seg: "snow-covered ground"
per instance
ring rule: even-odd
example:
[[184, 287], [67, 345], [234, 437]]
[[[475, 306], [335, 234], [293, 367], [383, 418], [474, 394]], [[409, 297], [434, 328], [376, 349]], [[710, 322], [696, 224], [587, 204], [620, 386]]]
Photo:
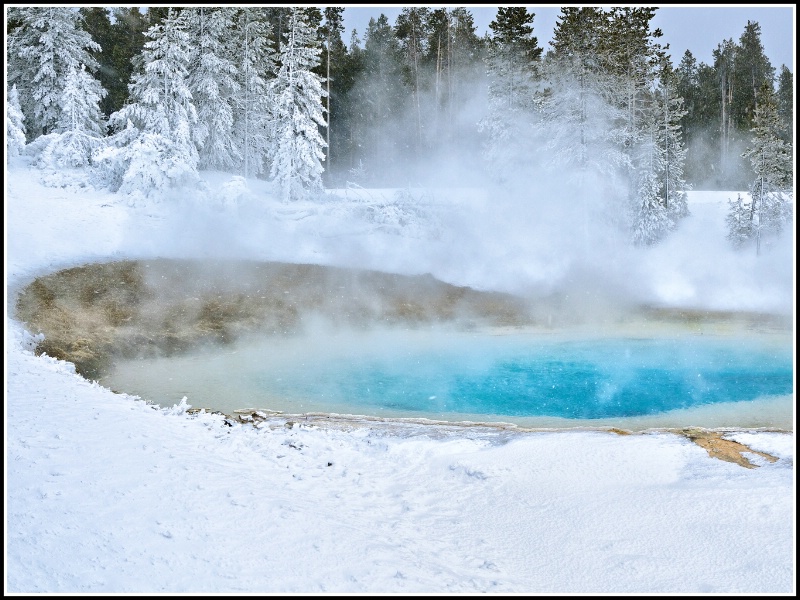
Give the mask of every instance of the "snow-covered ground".
[[[264, 205], [258, 183], [207, 173], [211, 191], [174, 200], [175, 211], [161, 205], [130, 207], [121, 197], [76, 185], [45, 187], [42, 173], [16, 164], [6, 174], [6, 216], [5, 593], [182, 592], [362, 593], [543, 592], [793, 593], [796, 588], [794, 434], [759, 431], [733, 433], [727, 436], [779, 458], [774, 464], [752, 455], [759, 468], [749, 469], [718, 460], [684, 437], [660, 431], [628, 436], [585, 430], [528, 433], [411, 425], [342, 429], [296, 424], [276, 427], [226, 426], [221, 415], [186, 415], [185, 406], [157, 409], [79, 378], [69, 364], [31, 353], [32, 338], [13, 317], [14, 295], [35, 276], [85, 262], [133, 257], [230, 255], [430, 273], [456, 284], [516, 291], [566, 287], [593, 266], [563, 252], [575, 240], [543, 237], [547, 225], [513, 226], [524, 219], [498, 211], [495, 200], [474, 192], [428, 200], [429, 214], [411, 229], [402, 206], [390, 206], [394, 191], [348, 193], [354, 202], [383, 198], [383, 210], [357, 209], [381, 218], [354, 219], [337, 205]], [[604, 265], [603, 286], [587, 277], [593, 297], [618, 295], [658, 304], [782, 312], [793, 311], [793, 240], [777, 242], [758, 257], [725, 249], [723, 216], [728, 193], [690, 196], [692, 216], [664, 243], [634, 255], [594, 248], [591, 257]]]

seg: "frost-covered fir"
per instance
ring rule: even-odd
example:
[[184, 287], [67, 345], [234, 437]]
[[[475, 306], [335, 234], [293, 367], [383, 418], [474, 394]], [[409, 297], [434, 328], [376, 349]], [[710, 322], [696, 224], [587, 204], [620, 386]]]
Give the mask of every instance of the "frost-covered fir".
[[322, 100], [326, 93], [322, 86], [322, 79], [311, 70], [319, 65], [321, 51], [320, 44], [303, 8], [293, 7], [291, 11], [284, 40], [280, 47], [280, 66], [276, 78], [271, 82], [270, 89], [274, 104], [273, 115], [274, 138], [271, 148], [271, 169], [270, 176], [275, 185], [278, 196], [284, 202], [305, 198], [321, 191], [325, 142], [318, 129], [326, 125]]
[[6, 142], [7, 146], [7, 157], [12, 158], [20, 155], [24, 149], [26, 143], [24, 117], [19, 105], [18, 93], [15, 85], [13, 85], [7, 91], [6, 113], [7, 133]]
[[526, 7], [500, 7], [495, 20], [489, 24], [493, 34], [489, 39], [486, 62], [487, 74], [489, 78], [488, 113], [480, 125], [488, 137], [486, 155], [492, 172], [500, 182], [506, 182], [530, 161], [534, 104], [536, 65], [542, 51], [537, 44], [537, 38], [532, 36], [534, 15], [527, 12]]
[[[129, 144], [119, 147], [113, 141], [100, 157], [111, 172], [116, 172], [121, 168], [114, 163], [121, 162], [125, 165], [120, 190], [127, 193], [140, 192], [147, 195], [151, 192], [183, 184], [193, 184], [197, 182], [198, 153], [192, 137], [192, 130], [197, 124], [197, 114], [188, 85], [188, 67], [193, 54], [187, 30], [188, 15], [170, 10], [162, 24], [153, 25], [145, 34], [150, 40], [145, 43], [141, 58], [142, 69], [134, 77], [129, 87], [132, 102], [110, 116], [110, 122], [117, 132], [124, 131], [127, 137], [135, 137]], [[138, 134], [134, 136], [130, 135], [134, 128]]]
[[41, 135], [53, 132], [56, 128], [62, 112], [60, 102], [70, 72], [84, 65], [93, 72], [98, 66], [90, 51], [100, 51], [100, 46], [91, 38], [90, 34], [80, 28], [78, 11], [71, 7], [13, 7], [8, 9], [8, 18], [21, 23], [11, 31], [7, 40], [7, 85], [12, 86], [16, 84], [19, 94], [20, 107], [26, 119], [28, 141], [32, 140]]
[[236, 51], [237, 79], [239, 90], [236, 98], [233, 129], [237, 144], [241, 151], [241, 157], [238, 166], [242, 176], [247, 178], [268, 173], [268, 156], [270, 140], [271, 94], [267, 81], [274, 76], [276, 65], [274, 53], [271, 47], [270, 38], [271, 28], [262, 9], [244, 6], [238, 13], [233, 38]]
[[231, 7], [200, 7], [183, 9], [189, 16], [189, 33], [196, 54], [189, 64], [188, 83], [197, 112], [197, 124], [192, 130], [193, 138], [199, 150], [199, 167], [206, 168], [230, 169], [239, 163], [241, 152], [233, 131], [235, 103], [240, 89], [233, 53], [239, 51], [238, 45], [234, 45], [235, 38], [232, 34], [236, 9]]
[[681, 139], [680, 118], [686, 113], [682, 106], [682, 98], [676, 96], [674, 73], [665, 60], [657, 85], [650, 95], [650, 100], [641, 114], [640, 137], [635, 158], [637, 182], [635, 193], [636, 203], [632, 236], [634, 243], [649, 245], [657, 242], [677, 226], [680, 220], [688, 215], [686, 188], [688, 187], [683, 177], [683, 169], [686, 152]]
[[85, 167], [91, 165], [93, 153], [103, 145], [106, 134], [105, 120], [100, 110], [100, 102], [106, 93], [98, 81], [87, 72], [84, 65], [71, 69], [67, 77], [66, 84], [59, 102], [61, 113], [53, 132], [39, 137], [30, 144], [29, 152], [35, 155], [40, 166], [53, 169], [65, 167]]
[[740, 197], [735, 201], [729, 200], [729, 213], [727, 217], [728, 237], [734, 245], [741, 246], [750, 240], [755, 240], [756, 254], [760, 253], [762, 238], [767, 235], [779, 234], [792, 217], [792, 205], [794, 178], [791, 147], [781, 138], [782, 128], [774, 92], [770, 84], [766, 83], [760, 91], [754, 119], [753, 137], [750, 147], [741, 155], [750, 160], [756, 176], [750, 187], [750, 201], [743, 201]]

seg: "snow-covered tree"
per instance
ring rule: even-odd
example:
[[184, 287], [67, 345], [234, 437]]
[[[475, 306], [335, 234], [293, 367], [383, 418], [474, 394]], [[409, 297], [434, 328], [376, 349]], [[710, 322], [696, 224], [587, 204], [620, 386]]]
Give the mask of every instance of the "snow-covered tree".
[[270, 82], [270, 90], [274, 99], [273, 120], [274, 141], [271, 150], [271, 178], [277, 187], [280, 199], [284, 201], [300, 199], [321, 191], [325, 142], [318, 129], [326, 125], [324, 115], [322, 78], [312, 71], [319, 63], [321, 50], [315, 31], [309, 24], [303, 8], [293, 7], [290, 13], [284, 40], [280, 46], [280, 66], [276, 78]]
[[650, 93], [650, 98], [640, 116], [639, 131], [639, 140], [633, 162], [637, 168], [635, 172], [637, 186], [634, 192], [635, 204], [633, 210], [633, 241], [637, 244], [654, 244], [677, 226], [678, 221], [688, 215], [687, 186], [683, 176], [683, 167], [685, 159], [685, 149], [682, 142], [680, 120], [685, 113], [682, 107], [682, 99], [676, 95], [677, 79], [668, 61], [664, 56], [658, 81]]
[[200, 167], [227, 169], [238, 165], [241, 155], [233, 130], [235, 97], [240, 88], [237, 78], [237, 69], [229, 48], [236, 9], [232, 7], [200, 7], [183, 9], [188, 13], [189, 29], [196, 56], [189, 62], [188, 83], [193, 102], [197, 109], [197, 124], [192, 130], [193, 138], [199, 150]]
[[[781, 124], [774, 92], [771, 84], [765, 82], [760, 91], [754, 119], [753, 137], [750, 147], [742, 155], [751, 161], [756, 176], [751, 185], [749, 202], [730, 202], [730, 209], [727, 221], [729, 229], [729, 239], [737, 245], [741, 245], [748, 239], [755, 238], [756, 252], [760, 253], [762, 237], [768, 234], [778, 234], [791, 218], [794, 179], [792, 155], [787, 145], [781, 138]], [[745, 213], [744, 208], [750, 209]]]
[[87, 72], [83, 64], [79, 68], [70, 68], [59, 104], [61, 110], [55, 130], [60, 133], [80, 131], [95, 137], [101, 137], [106, 134], [104, 119], [99, 107], [101, 99], [106, 95], [106, 91], [101, 87], [99, 82]]
[[426, 26], [430, 15], [428, 7], [420, 6], [403, 7], [396, 20], [394, 30], [395, 36], [399, 42], [400, 55], [402, 59], [404, 79], [411, 92], [412, 109], [414, 116], [414, 149], [418, 151], [421, 147], [423, 123], [420, 98], [421, 90], [421, 70], [426, 41]]
[[542, 64], [542, 90], [537, 93], [537, 112], [532, 145], [537, 163], [549, 169], [551, 174], [566, 186], [565, 199], [574, 204], [578, 219], [574, 225], [584, 240], [586, 251], [593, 229], [606, 226], [625, 231], [629, 224], [625, 201], [624, 176], [629, 158], [620, 148], [616, 125], [621, 117], [621, 110], [607, 97], [612, 80], [603, 63], [604, 42], [608, 25], [608, 15], [603, 9], [595, 7], [564, 7], [561, 11], [550, 48]]
[[60, 101], [70, 72], [84, 65], [91, 71], [97, 69], [97, 63], [90, 51], [99, 51], [100, 47], [87, 32], [79, 27], [79, 12], [70, 7], [47, 6], [43, 7], [11, 7], [7, 15], [19, 25], [9, 32], [7, 43], [7, 85], [17, 85], [21, 109], [26, 119], [28, 140], [55, 131], [61, 112]]
[[486, 154], [493, 174], [502, 182], [525, 166], [526, 161], [530, 161], [530, 149], [524, 147], [531, 139], [534, 105], [536, 66], [542, 51], [538, 46], [537, 38], [532, 35], [534, 14], [528, 13], [526, 7], [499, 7], [495, 20], [488, 25], [492, 31], [488, 44], [486, 63], [489, 86], [488, 113], [481, 123], [481, 127], [488, 135]]
[[106, 92], [96, 80], [82, 66], [70, 70], [59, 104], [61, 112], [53, 132], [40, 137], [32, 143], [32, 149], [37, 149], [38, 162], [40, 166], [56, 169], [67, 167], [84, 167], [90, 165], [92, 155], [103, 143], [106, 134], [104, 120], [100, 108], [100, 102]]
[[726, 218], [726, 224], [728, 231], [727, 237], [736, 248], [742, 247], [747, 241], [753, 237], [754, 231], [753, 223], [751, 217], [751, 201], [743, 199], [741, 194], [738, 194], [736, 200], [728, 200], [729, 208]]
[[778, 85], [776, 97], [778, 106], [778, 112], [782, 126], [782, 139], [788, 143], [792, 142], [793, 136], [794, 98], [793, 73], [784, 65], [782, 65], [778, 77]]
[[661, 158], [661, 168], [658, 174], [661, 188], [660, 194], [664, 200], [665, 207], [673, 227], [677, 226], [678, 222], [689, 214], [687, 192], [691, 188], [685, 179], [684, 172], [686, 154], [681, 123], [686, 113], [683, 102], [677, 91], [677, 77], [667, 62], [659, 80], [659, 87], [656, 91], [653, 106], [659, 123], [658, 132], [658, 147]]
[[240, 167], [242, 175], [246, 178], [267, 173], [267, 157], [270, 143], [269, 126], [271, 99], [268, 80], [275, 72], [275, 56], [270, 44], [271, 28], [263, 9], [251, 7], [243, 7], [238, 14], [233, 37], [237, 51], [236, 56], [238, 92], [236, 96], [234, 119], [234, 134], [241, 153]]
[[177, 12], [171, 9], [162, 23], [153, 26], [145, 33], [149, 40], [145, 44], [141, 57], [142, 70], [135, 75], [130, 85], [131, 103], [111, 115], [109, 121], [118, 132], [127, 126], [129, 120], [139, 133], [138, 137], [123, 150], [130, 164], [121, 186], [122, 191], [142, 190], [146, 193], [151, 190], [197, 181], [198, 153], [192, 137], [192, 130], [197, 124], [197, 114], [187, 82], [188, 63], [193, 55], [187, 32], [187, 14]]
[[609, 16], [603, 9], [595, 7], [570, 7], [562, 9], [544, 65], [545, 88], [539, 96], [540, 119], [537, 124], [537, 140], [541, 140], [541, 150], [544, 161], [582, 188], [587, 185], [596, 186], [598, 181], [609, 182], [609, 188], [617, 188], [615, 181], [623, 169], [627, 168], [628, 158], [621, 150], [615, 126], [622, 116], [620, 109], [610, 101], [609, 91], [614, 80], [605, 67], [604, 58]]
[[18, 156], [24, 149], [26, 142], [25, 133], [24, 116], [20, 108], [16, 85], [13, 85], [7, 92], [6, 112], [7, 134], [7, 156], [10, 158]]

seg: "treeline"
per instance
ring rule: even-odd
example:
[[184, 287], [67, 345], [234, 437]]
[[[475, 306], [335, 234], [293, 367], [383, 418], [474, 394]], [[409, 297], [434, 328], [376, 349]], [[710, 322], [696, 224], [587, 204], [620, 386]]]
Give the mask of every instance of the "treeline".
[[[306, 9], [322, 50], [314, 72], [326, 79], [329, 128], [324, 134], [328, 144], [325, 165], [330, 184], [341, 183], [353, 168], [373, 176], [366, 183], [377, 183], [382, 176], [390, 178], [392, 161], [408, 151], [418, 154], [446, 142], [457, 150], [479, 146], [482, 139], [471, 115], [480, 110], [480, 91], [487, 86], [485, 58], [496, 32], [479, 37], [469, 8], [405, 8], [393, 24], [382, 14], [371, 19], [362, 39], [344, 31], [341, 7]], [[786, 142], [792, 141], [793, 99], [793, 75], [785, 64], [776, 70], [764, 53], [759, 23], [750, 21], [738, 41], [722, 40], [714, 51], [714, 64], [698, 63], [688, 49], [675, 69], [678, 95], [684, 99], [685, 114], [680, 121], [687, 150], [686, 179], [693, 185], [721, 189], [739, 188], [750, 182], [751, 171], [741, 155], [750, 139], [758, 91], [764, 82], [776, 86], [777, 100]], [[122, 107], [129, 97], [129, 85], [149, 27], [161, 23], [168, 13], [168, 7], [151, 7], [143, 13], [136, 7], [100, 8], [81, 8], [79, 25], [100, 47], [90, 52], [97, 66], [90, 70], [108, 93], [101, 101], [101, 109], [106, 118]], [[269, 43], [277, 51], [290, 9], [286, 7], [259, 8], [255, 14], [270, 25]], [[12, 13], [8, 21], [9, 35], [21, 23]], [[613, 11], [604, 11], [602, 19], [609, 19]], [[29, 128], [29, 137], [41, 133]], [[544, 58], [541, 52], [534, 64]]]
[[[550, 46], [545, 52], [534, 34], [534, 15], [524, 7], [499, 7], [487, 33], [479, 37], [469, 8], [406, 7], [392, 24], [384, 14], [370, 20], [362, 41], [355, 31], [344, 41], [343, 7], [152, 7], [143, 14], [137, 7], [41, 8], [8, 8], [8, 91], [19, 103], [29, 144], [51, 135], [71, 135], [66, 153], [81, 145], [86, 160], [105, 164], [106, 176], [135, 188], [156, 176], [146, 168], [154, 155], [170, 157], [160, 176], [174, 181], [203, 167], [276, 180], [285, 199], [299, 197], [308, 189], [354, 183], [366, 186], [405, 186], [431, 174], [441, 183], [447, 175], [485, 172], [502, 184], [514, 185], [544, 174], [576, 188], [579, 197], [596, 196], [581, 209], [583, 222], [615, 221], [639, 243], [656, 242], [687, 213], [685, 190], [692, 186], [708, 189], [743, 189], [762, 176], [753, 159], [754, 134], [770, 130], [760, 145], [774, 149], [773, 136], [792, 157], [793, 75], [784, 64], [778, 75], [764, 53], [759, 24], [749, 21], [739, 41], [723, 40], [714, 52], [714, 65], [699, 64], [688, 50], [675, 68], [651, 23], [656, 7], [562, 7]], [[102, 126], [108, 138], [98, 149], [96, 131]], [[758, 220], [756, 207], [749, 204], [750, 221]]]

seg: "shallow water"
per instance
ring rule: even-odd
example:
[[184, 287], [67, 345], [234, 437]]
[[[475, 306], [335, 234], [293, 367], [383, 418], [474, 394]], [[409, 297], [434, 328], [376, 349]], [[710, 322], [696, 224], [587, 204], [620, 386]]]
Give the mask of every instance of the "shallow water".
[[613, 426], [631, 428], [699, 426], [704, 427], [767, 427], [792, 428], [793, 400], [793, 360], [791, 336], [740, 331], [723, 335], [703, 335], [684, 331], [643, 336], [531, 331], [496, 334], [489, 330], [469, 332], [432, 328], [361, 331], [321, 330], [315, 334], [285, 338], [268, 337], [180, 357], [134, 360], [121, 363], [101, 382], [113, 389], [133, 393], [158, 404], [172, 405], [187, 395], [189, 404], [227, 412], [250, 407], [294, 413], [316, 412], [453, 421], [503, 422], [532, 427]]

